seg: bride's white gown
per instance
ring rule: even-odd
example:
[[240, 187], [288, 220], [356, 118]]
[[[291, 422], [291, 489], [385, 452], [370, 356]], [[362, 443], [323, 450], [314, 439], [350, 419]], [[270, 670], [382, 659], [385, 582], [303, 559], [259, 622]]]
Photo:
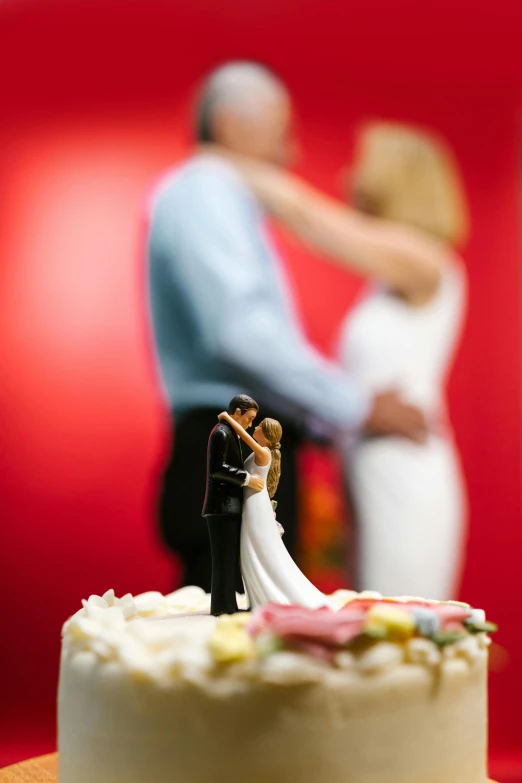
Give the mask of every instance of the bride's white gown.
[[270, 463], [266, 466], [258, 466], [255, 462], [255, 455], [251, 454], [245, 461], [245, 468], [249, 473], [261, 476], [265, 481], [265, 487], [260, 493], [245, 487], [241, 534], [241, 570], [247, 594], [252, 609], [270, 602], [301, 605], [311, 608], [329, 605], [328, 599], [301, 572], [289, 554], [278, 532], [266, 484]]
[[396, 437], [346, 440], [343, 444], [346, 477], [351, 491], [356, 520], [358, 544], [358, 589], [372, 589], [387, 595], [417, 595], [440, 599], [453, 598], [461, 559], [466, 503], [458, 456], [446, 417], [445, 384], [447, 372], [459, 334], [465, 302], [465, 276], [460, 264], [454, 263], [446, 270], [435, 297], [425, 306], [413, 307], [382, 289], [375, 289], [352, 311], [343, 328], [339, 357], [355, 378], [371, 393], [396, 388], [411, 402], [420, 406], [428, 415], [442, 421], [439, 431], [431, 435], [426, 445], [420, 446]]

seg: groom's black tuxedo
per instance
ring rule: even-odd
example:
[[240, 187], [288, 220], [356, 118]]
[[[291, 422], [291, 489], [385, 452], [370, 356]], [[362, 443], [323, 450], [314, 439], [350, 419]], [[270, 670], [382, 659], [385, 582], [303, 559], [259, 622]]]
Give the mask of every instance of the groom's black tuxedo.
[[216, 615], [238, 612], [235, 589], [240, 573], [239, 559], [241, 523], [243, 504], [243, 486], [248, 475], [244, 468], [239, 437], [227, 422], [219, 422], [210, 433], [207, 452], [207, 485], [202, 515], [207, 518], [212, 555], [211, 614]]
[[213, 515], [233, 515], [242, 514], [243, 500], [243, 485], [247, 476], [244, 466], [239, 437], [227, 422], [220, 421], [211, 432], [208, 444], [207, 457], [207, 483], [206, 492], [202, 515], [206, 517]]

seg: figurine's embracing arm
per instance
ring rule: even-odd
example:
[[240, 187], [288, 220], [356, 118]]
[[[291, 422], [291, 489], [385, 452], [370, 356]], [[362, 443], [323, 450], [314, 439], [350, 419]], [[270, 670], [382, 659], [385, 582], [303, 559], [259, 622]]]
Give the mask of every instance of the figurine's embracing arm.
[[243, 441], [251, 448], [255, 455], [255, 461], [258, 466], [265, 466], [268, 464], [270, 457], [270, 452], [268, 448], [262, 446], [253, 438], [249, 434], [231, 415], [224, 411], [218, 417], [218, 419], [226, 421], [236, 432]]
[[228, 449], [228, 435], [221, 429], [219, 428], [214, 430], [210, 437], [209, 452], [209, 472], [212, 478], [232, 483], [242, 487], [247, 480], [248, 474], [245, 470], [234, 467], [228, 464], [226, 460]]

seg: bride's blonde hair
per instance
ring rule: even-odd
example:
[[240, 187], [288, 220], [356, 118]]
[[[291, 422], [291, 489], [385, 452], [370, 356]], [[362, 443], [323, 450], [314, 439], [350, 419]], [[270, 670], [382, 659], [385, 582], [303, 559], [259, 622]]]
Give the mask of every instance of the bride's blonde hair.
[[277, 420], [269, 418], [265, 418], [261, 423], [262, 432], [268, 443], [268, 447], [272, 455], [271, 464], [267, 479], [267, 486], [268, 492], [270, 499], [274, 496], [277, 489], [281, 473], [281, 447], [282, 429], [281, 425]]
[[437, 135], [413, 126], [392, 122], [374, 122], [364, 125], [359, 132], [352, 183], [355, 199], [361, 203], [363, 209], [376, 216], [412, 225], [453, 245], [459, 245], [467, 239], [469, 220], [467, 202], [461, 177], [454, 156], [445, 142]]

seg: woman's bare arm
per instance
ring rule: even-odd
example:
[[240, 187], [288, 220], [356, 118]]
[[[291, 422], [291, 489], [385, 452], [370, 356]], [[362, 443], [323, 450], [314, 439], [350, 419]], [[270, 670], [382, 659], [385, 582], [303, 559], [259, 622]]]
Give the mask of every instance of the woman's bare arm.
[[386, 220], [365, 215], [324, 194], [297, 177], [274, 167], [240, 158], [236, 163], [245, 179], [269, 212], [307, 245], [325, 254], [342, 266], [350, 268], [357, 273], [379, 280], [414, 304], [424, 304], [435, 293], [448, 250], [440, 243], [413, 228]]
[[237, 433], [246, 444], [251, 448], [255, 455], [255, 461], [257, 465], [264, 466], [268, 464], [270, 456], [269, 449], [260, 445], [255, 439], [251, 437], [245, 429], [232, 417], [226, 412], [222, 412], [218, 417], [219, 420], [225, 420]]

